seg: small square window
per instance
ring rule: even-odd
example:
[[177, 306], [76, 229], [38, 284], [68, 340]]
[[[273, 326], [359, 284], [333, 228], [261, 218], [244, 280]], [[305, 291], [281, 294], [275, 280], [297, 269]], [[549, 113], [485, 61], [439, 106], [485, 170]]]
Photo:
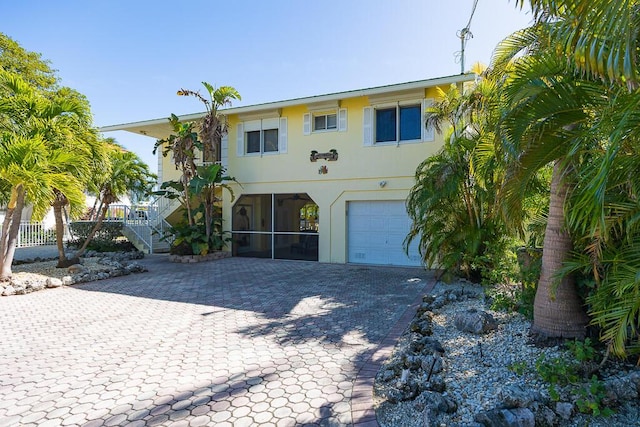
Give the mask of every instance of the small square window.
[[313, 119], [314, 127], [314, 131], [318, 131], [333, 130], [337, 129], [337, 114], [324, 114], [322, 115], [314, 115]]

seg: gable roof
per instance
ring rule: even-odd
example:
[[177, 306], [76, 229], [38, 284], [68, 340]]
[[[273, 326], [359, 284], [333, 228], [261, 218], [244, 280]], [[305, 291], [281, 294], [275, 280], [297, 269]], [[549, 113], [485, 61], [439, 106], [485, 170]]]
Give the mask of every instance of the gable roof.
[[[263, 111], [269, 111], [299, 105], [315, 104], [337, 102], [343, 99], [365, 96], [372, 96], [384, 94], [400, 93], [419, 89], [442, 85], [460, 83], [471, 81], [475, 78], [475, 74], [460, 74], [455, 75], [382, 86], [375, 87], [300, 98], [222, 109], [218, 112], [228, 115], [237, 114], [257, 114]], [[100, 128], [100, 132], [127, 131], [160, 139], [167, 137], [172, 131], [167, 118], [156, 119], [113, 125], [105, 126]], [[196, 120], [204, 116], [206, 112], [200, 112], [179, 116], [181, 121], [189, 121]]]

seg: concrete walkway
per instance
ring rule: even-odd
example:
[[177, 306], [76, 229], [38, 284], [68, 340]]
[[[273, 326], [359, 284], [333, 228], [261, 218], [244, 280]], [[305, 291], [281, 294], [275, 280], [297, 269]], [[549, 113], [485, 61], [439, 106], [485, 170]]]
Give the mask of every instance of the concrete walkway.
[[69, 287], [51, 289], [22, 296], [0, 297], [0, 426], [211, 426], [377, 425], [371, 402], [373, 379], [379, 367], [410, 320], [422, 294], [434, 284], [430, 273], [419, 269], [391, 268], [234, 258], [199, 264], [171, 264], [164, 255], [154, 255], [143, 260], [151, 272]]

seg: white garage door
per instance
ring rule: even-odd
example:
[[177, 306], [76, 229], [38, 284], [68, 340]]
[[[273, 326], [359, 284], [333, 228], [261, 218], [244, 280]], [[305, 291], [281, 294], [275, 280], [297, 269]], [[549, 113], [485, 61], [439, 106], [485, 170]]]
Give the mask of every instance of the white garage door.
[[348, 203], [347, 219], [348, 231], [348, 262], [353, 263], [406, 266], [420, 266], [421, 262], [417, 249], [417, 242], [413, 243], [408, 257], [403, 251], [403, 242], [410, 228], [411, 222], [407, 215], [404, 201], [356, 201]]

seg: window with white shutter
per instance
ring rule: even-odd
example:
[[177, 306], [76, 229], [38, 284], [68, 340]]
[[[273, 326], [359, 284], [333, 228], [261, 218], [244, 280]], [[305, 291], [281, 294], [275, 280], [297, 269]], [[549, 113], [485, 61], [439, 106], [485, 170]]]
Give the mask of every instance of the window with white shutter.
[[286, 153], [287, 149], [287, 117], [276, 118], [246, 121], [237, 125], [237, 129], [238, 133], [237, 138], [237, 152], [238, 156], [249, 155], [256, 155]]
[[373, 146], [373, 115], [374, 109], [371, 107], [365, 107], [363, 110], [363, 142], [364, 146]]
[[376, 144], [382, 145], [412, 143], [427, 141], [433, 141], [435, 137], [433, 129], [426, 129], [424, 117], [425, 109], [434, 102], [432, 98], [422, 100], [404, 100], [397, 102], [386, 103], [363, 108], [363, 137], [365, 146], [370, 146]]
[[328, 110], [303, 114], [303, 135], [309, 135], [313, 133], [333, 132], [338, 131], [343, 132], [347, 130], [347, 109], [337, 109], [335, 110]]

